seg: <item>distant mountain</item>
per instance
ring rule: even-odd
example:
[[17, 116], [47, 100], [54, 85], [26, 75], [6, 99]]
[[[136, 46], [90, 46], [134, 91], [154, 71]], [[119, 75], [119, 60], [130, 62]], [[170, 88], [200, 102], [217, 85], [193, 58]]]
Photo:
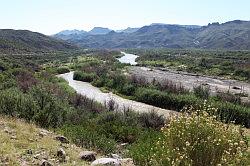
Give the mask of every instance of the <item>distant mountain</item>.
[[73, 38], [75, 39], [80, 38], [84, 36], [89, 35], [88, 32], [87, 32], [83, 30], [78, 30], [74, 29], [76, 30], [65, 30], [58, 33], [54, 35], [53, 36], [58, 39], [68, 40]]
[[62, 50], [66, 50], [77, 49], [78, 47], [65, 41], [57, 39], [41, 34], [42, 33], [33, 32], [26, 30], [20, 30], [4, 29], [0, 29], [0, 53], [11, 53], [42, 52], [55, 51]]
[[118, 30], [115, 32], [122, 33], [122, 32], [125, 33], [131, 33], [135, 32], [141, 28], [132, 28], [128, 27], [128, 28], [122, 30]]
[[211, 23], [206, 26], [192, 25], [188, 25], [166, 24], [156, 23], [136, 29], [128, 29], [121, 31], [110, 31], [107, 33], [100, 35], [90, 35], [81, 36], [73, 37], [66, 40], [70, 42], [78, 45], [82, 47], [95, 48], [154, 48], [158, 47], [173, 48], [184, 48], [219, 49], [241, 49], [250, 50], [250, 21], [233, 20], [222, 24], [218, 23]]
[[232, 21], [220, 24], [218, 23], [209, 24], [209, 25], [204, 27], [199, 31], [194, 40], [199, 44], [196, 45], [200, 48], [204, 48], [215, 49], [219, 48], [230, 49], [241, 49], [250, 50], [250, 21], [246, 21], [234, 20], [236, 21]]
[[94, 35], [103, 35], [108, 33], [112, 31], [113, 30], [111, 30], [107, 28], [99, 27], [95, 27], [90, 31], [88, 32], [89, 34]]
[[157, 23], [154, 23], [150, 24], [151, 26], [156, 25], [174, 25], [183, 27], [191, 29], [201, 28], [203, 26], [197, 25], [183, 25], [175, 24], [171, 24]]
[[65, 30], [58, 33], [56, 34], [59, 35], [66, 35], [79, 34], [77, 35], [82, 34], [87, 33], [87, 32], [83, 30], [79, 30], [73, 29], [75, 30]]

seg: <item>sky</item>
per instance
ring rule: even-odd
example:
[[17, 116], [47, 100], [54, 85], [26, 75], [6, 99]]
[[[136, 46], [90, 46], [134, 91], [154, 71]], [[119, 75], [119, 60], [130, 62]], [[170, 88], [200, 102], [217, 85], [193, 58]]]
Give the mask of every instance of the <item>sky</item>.
[[27, 29], [29, 30], [43, 33], [47, 35], [51, 35], [63, 30], [69, 29], [90, 30], [94, 27], [100, 26], [103, 27], [107, 27], [114, 30], [124, 29], [128, 27], [139, 27], [153, 23], [181, 24], [184, 25], [206, 25], [212, 22], [219, 22], [221, 23], [237, 19], [250, 21], [250, 0], [0, 0], [0, 29]]

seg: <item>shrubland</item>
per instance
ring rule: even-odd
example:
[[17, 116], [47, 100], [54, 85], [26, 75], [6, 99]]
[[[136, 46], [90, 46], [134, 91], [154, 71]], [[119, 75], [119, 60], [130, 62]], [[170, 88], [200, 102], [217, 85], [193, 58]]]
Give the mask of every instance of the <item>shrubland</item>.
[[[132, 157], [134, 161], [137, 165], [205, 165], [209, 163], [212, 165], [226, 165], [230, 164], [235, 165], [249, 165], [249, 149], [247, 152], [247, 139], [243, 131], [240, 126], [235, 126], [232, 121], [241, 124], [249, 125], [249, 108], [241, 105], [230, 100], [226, 102], [220, 98], [204, 97], [207, 93], [191, 93], [183, 89], [182, 86], [166, 81], [163, 86], [156, 82], [150, 85], [142, 78], [128, 77], [125, 73], [126, 66], [117, 62], [114, 57], [118, 53], [105, 51], [103, 52], [93, 52], [89, 55], [82, 56], [82, 54], [74, 56], [64, 63], [60, 62], [60, 56], [56, 63], [55, 61], [39, 65], [43, 59], [36, 63], [27, 66], [29, 59], [20, 61], [10, 56], [3, 59], [0, 75], [0, 114], [11, 117], [23, 119], [27, 122], [36, 124], [44, 128], [54, 130], [64, 135], [77, 145], [87, 148], [92, 149], [104, 154], [117, 153], [123, 156]], [[94, 77], [90, 82], [95, 85], [109, 90], [128, 98], [165, 108], [170, 108], [181, 112], [176, 116], [169, 118], [164, 117], [153, 112], [144, 113], [140, 114], [128, 109], [118, 110], [113, 102], [103, 105], [78, 94], [62, 79], [55, 77], [55, 74], [67, 72], [68, 69], [87, 74], [93, 73]], [[204, 99], [208, 100], [206, 105], [204, 105]], [[189, 108], [183, 110], [185, 106]]]

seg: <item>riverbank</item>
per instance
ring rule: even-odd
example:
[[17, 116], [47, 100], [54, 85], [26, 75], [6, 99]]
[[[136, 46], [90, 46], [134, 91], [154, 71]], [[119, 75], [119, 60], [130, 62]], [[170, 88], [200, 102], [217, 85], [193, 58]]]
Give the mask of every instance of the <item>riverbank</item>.
[[137, 112], [147, 112], [154, 111], [158, 113], [160, 115], [164, 115], [165, 117], [169, 117], [171, 113], [172, 114], [177, 112], [165, 109], [164, 109], [136, 101], [126, 99], [119, 96], [111, 92], [107, 93], [102, 92], [99, 88], [95, 87], [89, 83], [80, 81], [73, 80], [73, 73], [75, 72], [69, 72], [71, 73], [67, 73], [58, 75], [58, 77], [65, 79], [74, 90], [78, 93], [85, 96], [90, 99], [92, 99], [103, 104], [107, 104], [110, 100], [114, 100], [118, 105], [117, 104], [118, 109], [122, 110], [126, 108], [133, 110]]

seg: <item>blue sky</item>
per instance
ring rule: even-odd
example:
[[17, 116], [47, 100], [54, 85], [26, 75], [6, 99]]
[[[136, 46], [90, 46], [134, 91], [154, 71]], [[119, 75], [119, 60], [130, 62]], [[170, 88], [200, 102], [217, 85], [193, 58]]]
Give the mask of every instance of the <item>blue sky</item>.
[[43, 33], [48, 35], [53, 34], [65, 29], [80, 29], [89, 30], [96, 26], [106, 27], [117, 30], [118, 29], [123, 29], [127, 27], [138, 27], [154, 23], [185, 24], [192, 24], [205, 25], [211, 22], [224, 22], [237, 19], [246, 20], [250, 20], [250, 0], [1, 0], [0, 7], [0, 19], [1, 21], [0, 28], [22, 29], [26, 29]]

